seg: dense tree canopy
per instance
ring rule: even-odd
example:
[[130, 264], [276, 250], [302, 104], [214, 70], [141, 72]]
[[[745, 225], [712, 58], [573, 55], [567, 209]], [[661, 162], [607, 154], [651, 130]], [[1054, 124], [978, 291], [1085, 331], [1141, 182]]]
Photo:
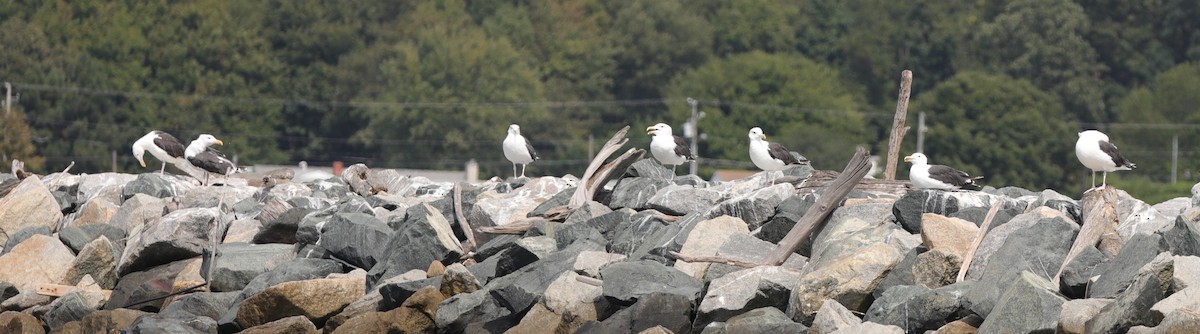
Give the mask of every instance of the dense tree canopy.
[[1122, 176], [1166, 181], [1169, 175], [1169, 140], [1180, 137], [1180, 170], [1197, 170], [1200, 84], [1200, 3], [1188, 0], [1003, 0], [999, 1], [777, 0], [597, 0], [269, 1], [52, 1], [0, 1], [0, 28], [5, 32], [0, 53], [0, 80], [11, 82], [22, 97], [4, 117], [0, 155], [24, 157], [37, 172], [56, 170], [74, 161], [76, 171], [140, 171], [128, 152], [130, 142], [151, 129], [162, 129], [188, 139], [207, 132], [226, 140], [225, 151], [246, 163], [366, 163], [378, 167], [459, 168], [470, 158], [481, 162], [484, 176], [504, 174], [508, 167], [498, 149], [508, 123], [520, 123], [544, 159], [530, 170], [535, 174], [580, 174], [587, 160], [589, 135], [602, 140], [624, 125], [633, 125], [633, 146], [649, 142], [636, 131], [657, 122], [671, 123], [680, 134], [690, 114], [686, 97], [702, 100], [700, 156], [707, 159], [701, 175], [719, 166], [748, 166], [746, 129], [761, 125], [770, 137], [813, 159], [818, 168], [838, 169], [855, 146], [865, 145], [883, 154], [901, 70], [914, 70], [912, 126], [919, 111], [930, 116], [925, 146], [932, 160], [988, 175], [989, 184], [1075, 191], [1082, 169], [1069, 153], [1076, 131], [1091, 128], [1105, 130], [1141, 167]]

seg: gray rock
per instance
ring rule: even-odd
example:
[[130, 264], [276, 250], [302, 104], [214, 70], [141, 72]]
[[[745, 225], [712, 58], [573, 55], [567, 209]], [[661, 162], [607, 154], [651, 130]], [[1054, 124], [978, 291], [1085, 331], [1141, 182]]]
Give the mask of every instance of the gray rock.
[[422, 216], [409, 216], [410, 221], [404, 224], [393, 236], [386, 249], [390, 252], [389, 256], [372, 267], [368, 273], [367, 282], [368, 287], [374, 286], [375, 282], [415, 269], [426, 269], [432, 261], [440, 261], [446, 263], [457, 261], [464, 252], [453, 232], [448, 221], [435, 209], [425, 204], [413, 207], [423, 207], [429, 214]]
[[162, 217], [157, 223], [145, 225], [132, 230], [118, 266], [118, 274], [122, 275], [142, 269], [183, 259], [191, 258], [201, 254], [202, 250], [211, 246], [216, 224], [216, 212], [211, 209], [192, 208], [194, 209], [180, 209]]
[[881, 297], [874, 302], [864, 316], [862, 320], [887, 325], [894, 325], [903, 328], [910, 333], [919, 333], [928, 330], [935, 330], [948, 323], [963, 317], [967, 313], [961, 304], [962, 296], [971, 283], [959, 283], [930, 290], [922, 286], [899, 286], [893, 287], [884, 292]]
[[468, 293], [476, 291], [480, 289], [482, 285], [477, 278], [460, 263], [454, 263], [446, 268], [439, 290], [443, 296], [448, 297], [463, 293]]
[[[146, 311], [158, 311], [162, 306], [163, 300], [154, 298], [171, 294], [173, 288], [172, 284], [163, 283], [174, 282], [176, 277], [187, 267], [197, 260], [188, 259], [176, 261], [120, 276], [116, 286], [104, 309], [109, 310], [120, 308], [127, 308]], [[138, 304], [132, 303], [149, 300]]]
[[[678, 253], [687, 256], [714, 256], [722, 245], [723, 245], [735, 235], [749, 235], [745, 222], [738, 218], [729, 216], [721, 216], [703, 221], [696, 223], [683, 241]], [[703, 279], [706, 275], [711, 263], [707, 262], [696, 262], [676, 261], [673, 266], [683, 272], [698, 279]]]
[[1112, 299], [1076, 299], [1074, 300], [1069, 300], [1062, 304], [1062, 310], [1058, 318], [1058, 329], [1062, 332], [1074, 334], [1084, 334], [1087, 321], [1095, 317], [1098, 312], [1104, 307], [1112, 303]]
[[[926, 213], [934, 213], [945, 216], [949, 216], [958, 211], [968, 208], [990, 208], [992, 202], [1000, 200], [1005, 202], [1005, 206], [1018, 207], [1023, 210], [1026, 205], [1013, 199], [989, 194], [983, 192], [961, 191], [948, 191], [923, 189], [908, 192], [894, 204], [893, 214], [904, 228], [910, 232], [917, 234], [920, 230], [921, 214]], [[1003, 222], [993, 222], [993, 225], [1001, 225]]]
[[1165, 250], [1160, 236], [1149, 234], [1136, 234], [1124, 244], [1118, 254], [1111, 260], [1100, 264], [1094, 272], [1100, 276], [1091, 287], [1088, 298], [1114, 298], [1130, 286], [1139, 269], [1151, 261], [1161, 252]]
[[665, 213], [675, 215], [685, 215], [689, 213], [704, 211], [725, 199], [720, 192], [705, 188], [697, 188], [689, 186], [671, 185], [661, 189], [649, 199], [647, 206]]
[[338, 213], [331, 216], [323, 226], [320, 238], [319, 245], [325, 248], [335, 257], [357, 267], [369, 270], [382, 259], [390, 254], [386, 246], [394, 234], [393, 230], [373, 215], [358, 213]]
[[246, 285], [234, 300], [233, 306], [229, 307], [217, 321], [222, 331], [233, 332], [241, 329], [236, 321], [236, 317], [240, 307], [241, 302], [253, 295], [261, 292], [271, 286], [285, 282], [324, 278], [330, 274], [343, 272], [343, 266], [336, 261], [323, 259], [299, 258], [280, 264], [271, 270], [257, 276]]
[[579, 254], [574, 262], [573, 269], [575, 272], [588, 277], [598, 278], [600, 274], [600, 269], [609, 264], [622, 261], [627, 258], [624, 255], [608, 253], [600, 251], [584, 251]]
[[1054, 276], [1064, 259], [1078, 230], [1078, 226], [1059, 218], [1040, 219], [1032, 226], [1011, 233], [993, 256], [982, 272], [982, 276], [966, 294], [972, 311], [987, 319], [989, 314], [1012, 283], [1018, 280], [1020, 271], [1029, 271], [1047, 279]]
[[[505, 225], [511, 222], [523, 219], [532, 211], [541, 204], [560, 193], [564, 189], [574, 186], [573, 181], [548, 176], [528, 180], [526, 185], [508, 193], [500, 193], [495, 190], [484, 191], [475, 197], [475, 202], [464, 215], [474, 228]], [[489, 234], [476, 232], [475, 235], [478, 242], [486, 242], [493, 236]], [[454, 213], [449, 208], [443, 209], [439, 207], [439, 211], [446, 213]], [[452, 205], [452, 201], [446, 198], [445, 203]], [[451, 217], [448, 221], [455, 221]]]
[[42, 318], [51, 329], [56, 329], [69, 322], [81, 320], [85, 316], [97, 310], [102, 304], [104, 296], [98, 292], [75, 290], [67, 293], [57, 299], [51, 304], [50, 309]]
[[991, 228], [980, 243], [973, 258], [966, 276], [966, 280], [979, 280], [984, 273], [984, 268], [988, 267], [992, 255], [998, 252], [1012, 234], [1029, 229], [1036, 225], [1055, 220], [1072, 225], [1079, 226], [1067, 220], [1066, 216], [1060, 212], [1044, 207], [1037, 207], [1030, 212], [1019, 215], [1000, 227]]
[[252, 280], [259, 275], [272, 269], [282, 263], [292, 260], [295, 256], [293, 246], [284, 244], [255, 244], [234, 243], [218, 245], [216, 255], [216, 259], [213, 264], [210, 289], [215, 292], [230, 291], [240, 291]]
[[140, 317], [132, 323], [130, 327], [126, 329], [130, 333], [156, 333], [205, 334], [218, 332], [218, 323], [207, 317], [199, 317], [188, 319], [182, 319], [153, 314]]
[[1046, 189], [1038, 194], [1037, 199], [1032, 202], [1032, 207], [1044, 206], [1062, 212], [1076, 222], [1082, 222], [1082, 208], [1077, 201], [1067, 196], [1058, 193], [1050, 189]]
[[[739, 233], [731, 236], [716, 252], [716, 256], [723, 258], [751, 263], [764, 263], [767, 255], [776, 248], [775, 244], [761, 240], [749, 235]], [[704, 281], [709, 282], [730, 273], [740, 271], [746, 268], [720, 263], [712, 263], [705, 275]], [[807, 262], [807, 257], [794, 253], [784, 261], [781, 267], [800, 272]]]
[[1060, 290], [1066, 295], [1071, 298], [1085, 298], [1086, 290], [1093, 284], [1092, 277], [1097, 275], [1101, 264], [1106, 260], [1105, 256], [1095, 247], [1089, 245], [1082, 251], [1064, 268], [1060, 277]]
[[795, 195], [795, 186], [784, 183], [767, 187], [750, 192], [734, 196], [719, 203], [704, 215], [708, 217], [715, 217], [723, 215], [727, 215], [739, 218], [746, 222], [751, 230], [757, 229], [775, 214], [776, 208], [786, 199]]
[[1149, 263], [1139, 269], [1130, 286], [1118, 295], [1114, 302], [1101, 309], [1099, 313], [1086, 323], [1086, 333], [1121, 333], [1127, 331], [1132, 327], [1140, 325], [1149, 326], [1156, 325], [1158, 321], [1155, 317], [1149, 306], [1156, 304], [1166, 296], [1170, 291], [1173, 264], [1170, 253], [1162, 253]]
[[[964, 208], [948, 215], [948, 217], [957, 218], [971, 222], [977, 226], [981, 226], [991, 208], [979, 207], [972, 207], [970, 208]], [[992, 223], [989, 227], [991, 229], [999, 226], [1011, 221], [1014, 217], [1023, 213], [1025, 209], [1006, 205], [997, 211]]]
[[1117, 191], [1118, 201], [1116, 208], [1116, 214], [1119, 223], [1117, 227], [1117, 231], [1120, 236], [1126, 242], [1135, 235], [1141, 233], [1154, 233], [1162, 229], [1170, 227], [1177, 215], [1164, 215], [1160, 213], [1150, 205], [1142, 201], [1132, 197], [1123, 191]]
[[[544, 217], [548, 210], [558, 207], [567, 205], [576, 190], [576, 187], [569, 187], [564, 189], [536, 207], [527, 214], [527, 217]], [[465, 202], [463, 206], [467, 206]]]
[[926, 251], [923, 247], [917, 247], [906, 252], [893, 268], [886, 274], [872, 294], [873, 298], [880, 298], [884, 292], [893, 287], [898, 286], [917, 285], [913, 269], [919, 255]]
[[[58, 204], [51, 193], [39, 178], [35, 175], [22, 180], [4, 196], [0, 198], [0, 244], [6, 244], [10, 236], [22, 230], [37, 227], [56, 228], [63, 215]], [[10, 249], [6, 245], [5, 249]]]
[[905, 332], [900, 327], [889, 325], [884, 325], [868, 322], [864, 322], [859, 324], [836, 331], [832, 334], [845, 334], [862, 333], [885, 334], [902, 334]]
[[575, 260], [582, 251], [603, 251], [605, 246], [584, 240], [573, 244], [564, 249], [550, 254], [510, 274], [491, 280], [485, 288], [510, 311], [518, 313], [527, 309], [533, 304], [539, 300], [546, 289], [553, 281], [565, 271], [572, 270]]
[[517, 240], [521, 239], [521, 236], [507, 234], [503, 234], [495, 237], [485, 243], [480, 244], [475, 251], [474, 258], [477, 261], [482, 261], [514, 246]]
[[117, 282], [115, 250], [106, 236], [101, 236], [84, 246], [80, 251], [61, 280], [61, 284], [72, 285], [78, 284], [83, 277], [90, 275], [101, 288], [108, 289], [114, 288]]
[[651, 198], [655, 196], [660, 190], [669, 186], [673, 183], [668, 179], [662, 178], [640, 177], [632, 177], [619, 180], [612, 192], [608, 205], [610, 208], [617, 209], [623, 208], [642, 209], [648, 208], [648, 204]]
[[138, 175], [136, 179], [126, 184], [123, 189], [122, 198], [128, 199], [139, 193], [159, 198], [182, 196], [196, 188], [194, 179], [186, 177], [168, 174], [150, 173], [144, 173]]
[[117, 196], [113, 196], [115, 199], [111, 201], [105, 197], [96, 197], [87, 202], [79, 209], [78, 214], [75, 218], [69, 225], [74, 226], [84, 226], [98, 224], [105, 224], [114, 216], [121, 206], [114, 203], [119, 200], [119, 190], [117, 190]]
[[60, 240], [74, 251], [78, 252], [86, 245], [101, 236], [105, 236], [110, 241], [124, 239], [127, 235], [126, 231], [114, 225], [104, 224], [91, 224], [93, 225], [71, 226], [64, 228], [60, 231], [58, 236]]
[[632, 177], [642, 177], [658, 179], [673, 179], [676, 177], [671, 170], [651, 159], [645, 159], [634, 162], [626, 172], [626, 175]]
[[1156, 233], [1162, 236], [1166, 248], [1174, 254], [1184, 256], [1200, 256], [1200, 226], [1194, 222], [1189, 223], [1186, 219], [1184, 215], [1180, 215], [1171, 227], [1160, 230]]
[[809, 259], [810, 264], [804, 270], [809, 272], [822, 268], [827, 264], [865, 247], [879, 243], [885, 243], [894, 231], [900, 231], [899, 227], [891, 221], [889, 214], [892, 205], [887, 203], [870, 203], [844, 206], [838, 208], [832, 213], [823, 227], [817, 232], [812, 243], [812, 255]]
[[689, 333], [692, 325], [690, 319], [694, 306], [694, 300], [682, 295], [665, 293], [651, 293], [642, 296], [630, 306], [618, 311], [601, 322], [589, 322], [580, 327], [576, 334], [607, 333], [638, 333], [644, 330], [660, 326], [673, 333]]
[[[791, 289], [799, 281], [799, 273], [775, 266], [764, 266], [731, 273], [720, 278], [712, 281], [699, 306], [693, 330], [699, 333], [709, 322], [723, 322], [735, 316], [758, 308], [779, 305], [786, 305]], [[781, 316], [782, 310], [776, 310]], [[783, 316], [790, 323], [790, 318]]]
[[684, 273], [656, 262], [645, 260], [614, 263], [601, 269], [601, 275], [604, 282], [604, 296], [628, 303], [652, 293], [674, 294], [686, 297], [690, 300], [697, 300], [703, 287], [702, 282]]
[[17, 245], [35, 235], [43, 235], [48, 236], [52, 235], [51, 227], [46, 226], [32, 226], [34, 227], [29, 227], [8, 235], [7, 243], [4, 245], [3, 250], [0, 254], [6, 253], [13, 249]]
[[148, 195], [139, 193], [125, 200], [117, 211], [107, 223], [118, 226], [127, 231], [131, 231], [135, 227], [143, 225], [164, 215], [164, 211], [167, 201], [163, 199]]
[[[783, 239], [786, 235], [803, 216], [811, 206], [815, 204], [817, 196], [811, 194], [803, 196], [793, 196], [786, 199], [778, 205], [774, 216], [757, 230], [753, 232], [756, 237], [769, 242], [777, 243]], [[811, 254], [811, 242], [805, 242], [799, 251], [804, 254]]]
[[1155, 319], [1161, 319], [1172, 313], [1183, 311], [1200, 312], [1200, 286], [1191, 288], [1180, 290], [1172, 294], [1168, 297], [1154, 304], [1151, 308], [1152, 314]]
[[12, 284], [4, 281], [0, 281], [0, 302], [4, 302], [4, 301], [17, 295], [21, 292]]
[[446, 299], [439, 305], [435, 319], [438, 328], [450, 332], [464, 332], [468, 324], [491, 321], [510, 314], [510, 311], [499, 304], [496, 299], [491, 297], [487, 290], [479, 290], [474, 292], [459, 294]]
[[1045, 277], [1023, 270], [999, 300], [979, 328], [980, 333], [1016, 333], [1053, 332], [1057, 327], [1057, 321], [1066, 299], [1057, 293], [1055, 288]]
[[1174, 259], [1174, 275], [1173, 280], [1175, 291], [1179, 291], [1196, 286], [1200, 286], [1200, 257], [1194, 256], [1182, 256], [1176, 255]]
[[185, 208], [212, 208], [220, 204], [224, 206], [230, 206], [252, 196], [256, 192], [254, 188], [222, 186], [220, 187], [200, 187], [190, 190], [182, 199], [181, 206]]
[[991, 187], [985, 186], [984, 192], [986, 192], [998, 195], [1005, 196], [1013, 198], [1018, 198], [1026, 196], [1034, 196], [1038, 194], [1032, 191], [1017, 187], [1012, 186], [1008, 186], [996, 189], [987, 189]]
[[830, 263], [820, 269], [802, 274], [799, 284], [794, 288], [789, 300], [787, 312], [792, 319], [804, 322], [810, 321], [825, 300], [833, 299], [852, 310], [861, 312], [866, 311], [872, 299], [871, 294], [882, 280], [884, 276], [900, 259], [901, 255], [894, 247], [884, 244], [874, 244], [859, 251]]
[[724, 333], [802, 333], [808, 330], [804, 325], [794, 322], [784, 314], [784, 312], [774, 307], [762, 307], [735, 316], [726, 321]]
[[167, 317], [179, 319], [185, 319], [197, 317], [204, 317], [215, 320], [220, 318], [223, 313], [231, 307], [239, 294], [236, 290], [229, 292], [198, 292], [185, 295], [167, 305], [159, 314]]
[[862, 320], [835, 300], [826, 300], [817, 312], [809, 330], [810, 333], [822, 334], [835, 332], [840, 329], [847, 328], [860, 324]]
[[652, 214], [657, 211], [648, 210], [640, 212], [631, 216], [628, 221], [620, 221], [614, 228], [611, 247], [610, 251], [617, 254], [630, 255], [632, 254], [660, 230], [668, 229], [673, 224], [663, 221], [658, 215]]
[[380, 283], [378, 289], [381, 298], [379, 304], [379, 311], [391, 310], [402, 306], [402, 303], [422, 288], [431, 286], [437, 288], [441, 286], [442, 276], [437, 276], [426, 278], [413, 280], [407, 279], [397, 279], [405, 275], [399, 275]]
[[589, 201], [571, 213], [563, 224], [570, 225], [584, 223], [602, 215], [612, 212], [613, 210], [598, 202], [593, 201]]
[[[1154, 333], [1195, 333], [1200, 332], [1200, 313], [1196, 312], [1173, 312], [1165, 317], [1159, 325], [1154, 328]], [[1133, 333], [1132, 328], [1130, 333]]]

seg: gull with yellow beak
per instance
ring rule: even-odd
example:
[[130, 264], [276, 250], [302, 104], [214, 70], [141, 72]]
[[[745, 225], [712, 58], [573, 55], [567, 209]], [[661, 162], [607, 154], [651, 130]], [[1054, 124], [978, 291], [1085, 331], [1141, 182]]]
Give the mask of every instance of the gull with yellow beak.
[[240, 170], [237, 166], [220, 152], [212, 148], [211, 145], [223, 145], [222, 141], [209, 134], [202, 134], [196, 140], [192, 141], [186, 150], [185, 154], [187, 161], [205, 171], [205, 184], [208, 184], [208, 173], [216, 173], [226, 176], [226, 183], [228, 175]]
[[647, 135], [652, 135], [652, 140], [650, 146], [650, 150], [653, 156], [663, 165], [671, 165], [673, 175], [674, 175], [676, 166], [695, 159], [686, 142], [682, 137], [677, 136], [673, 136], [671, 127], [663, 122], [647, 128]]
[[185, 159], [185, 148], [181, 142], [174, 136], [166, 132], [158, 130], [153, 130], [137, 140], [132, 146], [132, 151], [134, 156], [142, 167], [147, 167], [144, 159], [144, 155], [147, 151], [162, 162], [160, 170], [160, 174], [164, 173], [166, 164], [170, 163], [178, 168], [191, 175], [199, 175], [205, 173], [194, 166]]
[[922, 153], [918, 152], [904, 158], [904, 161], [913, 164], [910, 170], [909, 179], [915, 187], [923, 189], [932, 189], [953, 190], [960, 189], [977, 190], [981, 188], [975, 181], [975, 180], [984, 178], [981, 176], [973, 177], [962, 171], [943, 165], [928, 165], [928, 158]]

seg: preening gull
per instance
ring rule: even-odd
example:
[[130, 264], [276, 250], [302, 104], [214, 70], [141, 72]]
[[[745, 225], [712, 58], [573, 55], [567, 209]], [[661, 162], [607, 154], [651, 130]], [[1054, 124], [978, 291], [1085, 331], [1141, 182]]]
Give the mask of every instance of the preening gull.
[[922, 153], [918, 152], [906, 157], [903, 161], [913, 163], [910, 169], [909, 178], [913, 185], [918, 188], [927, 189], [942, 189], [946, 190], [955, 189], [960, 189], [977, 190], [981, 187], [974, 181], [984, 177], [980, 176], [973, 177], [966, 173], [944, 165], [929, 165], [927, 157]]
[[144, 160], [144, 155], [147, 151], [162, 162], [160, 173], [164, 173], [166, 164], [170, 163], [185, 172], [194, 176], [204, 174], [201, 170], [189, 163], [185, 157], [185, 147], [177, 138], [166, 132], [158, 130], [153, 130], [148, 133], [134, 142], [132, 146], [132, 152], [143, 168], [147, 166]]
[[650, 146], [650, 150], [655, 159], [664, 165], [671, 165], [673, 175], [677, 166], [687, 161], [694, 160], [694, 157], [685, 140], [681, 137], [672, 135], [672, 128], [668, 125], [664, 123], [659, 123], [655, 125], [647, 128], [647, 134], [652, 136], [652, 140]]
[[1108, 136], [1100, 131], [1092, 130], [1089, 130], [1078, 133], [1078, 139], [1075, 146], [1075, 152], [1080, 162], [1092, 171], [1092, 188], [1095, 189], [1095, 173], [1099, 171], [1103, 172], [1102, 184], [1100, 188], [1104, 188], [1106, 185], [1107, 172], [1112, 172], [1120, 170], [1130, 170], [1136, 168], [1136, 164], [1129, 161], [1122, 155], [1115, 145], [1109, 142]]
[[511, 124], [508, 128], [506, 137], [503, 142], [503, 151], [505, 156], [513, 165], [513, 171], [514, 177], [517, 177], [517, 164], [521, 164], [520, 178], [524, 178], [525, 170], [528, 164], [539, 158], [536, 152], [529, 141], [525, 137], [521, 135], [520, 126], [516, 124]]

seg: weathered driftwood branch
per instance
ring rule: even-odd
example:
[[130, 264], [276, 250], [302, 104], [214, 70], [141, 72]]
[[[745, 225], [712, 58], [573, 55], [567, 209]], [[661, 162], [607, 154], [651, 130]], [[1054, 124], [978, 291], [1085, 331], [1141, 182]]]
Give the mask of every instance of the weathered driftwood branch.
[[849, 193], [865, 176], [870, 168], [869, 154], [864, 148], [859, 147], [854, 156], [849, 162], [845, 169], [810, 209], [805, 214], [779, 243], [777, 247], [765, 257], [765, 264], [777, 266], [785, 262], [788, 257], [798, 249], [801, 245], [821, 224], [828, 215], [836, 208]]
[[621, 148], [628, 141], [626, 134], [630, 127], [627, 125], [613, 135], [597, 153], [580, 179], [581, 184], [577, 188], [568, 205], [569, 210], [577, 209], [589, 201], [594, 195], [596, 188], [603, 186], [603, 183], [595, 182], [594, 177], [607, 158]]
[[580, 282], [594, 286], [601, 287], [603, 286], [603, 281], [599, 279], [593, 278], [588, 276], [584, 276], [580, 275], [581, 276], [576, 276], [576, 280]]
[[912, 73], [909, 69], [902, 71], [902, 77], [895, 115], [889, 145], [887, 156], [887, 163], [884, 176], [884, 180], [895, 180], [896, 166], [898, 162], [900, 145], [904, 136], [908, 129], [905, 125], [908, 102], [911, 90]]
[[988, 212], [968, 250], [964, 257], [963, 262], [956, 278], [956, 282], [962, 282], [971, 264], [972, 260], [989, 228], [999, 210], [1003, 205], [1004, 202], [996, 199], [992, 206]]
[[485, 227], [480, 227], [479, 231], [483, 233], [496, 234], [523, 234], [533, 227], [533, 223], [546, 220], [542, 218], [525, 218], [527, 219], [517, 220], [507, 224], [499, 226]]
[[454, 184], [453, 195], [453, 208], [455, 212], [455, 217], [459, 224], [467, 239], [468, 244], [464, 248], [463, 253], [468, 254], [475, 250], [478, 245], [474, 235], [473, 229], [467, 220], [463, 212], [462, 197], [462, 183], [459, 182]]
[[675, 259], [687, 262], [699, 262], [720, 263], [745, 268], [753, 268], [766, 265], [767, 264], [749, 262], [713, 256], [691, 256], [682, 254], [671, 250], [668, 254]]
[[[897, 180], [863, 179], [855, 186], [855, 189], [872, 192], [899, 195], [905, 194], [908, 190], [909, 182]], [[809, 192], [813, 192], [825, 187], [834, 181], [840, 173], [833, 171], [816, 170], [801, 184], [797, 185], [797, 191], [801, 193]]]
[[1107, 187], [1102, 189], [1094, 190], [1084, 193], [1080, 203], [1082, 210], [1082, 225], [1076, 238], [1059, 269], [1052, 280], [1056, 287], [1059, 282], [1064, 269], [1076, 256], [1089, 246], [1098, 246], [1099, 250], [1108, 258], [1114, 257], [1123, 245], [1123, 242], [1117, 233], [1118, 221], [1116, 211], [1118, 200], [1115, 188]]

